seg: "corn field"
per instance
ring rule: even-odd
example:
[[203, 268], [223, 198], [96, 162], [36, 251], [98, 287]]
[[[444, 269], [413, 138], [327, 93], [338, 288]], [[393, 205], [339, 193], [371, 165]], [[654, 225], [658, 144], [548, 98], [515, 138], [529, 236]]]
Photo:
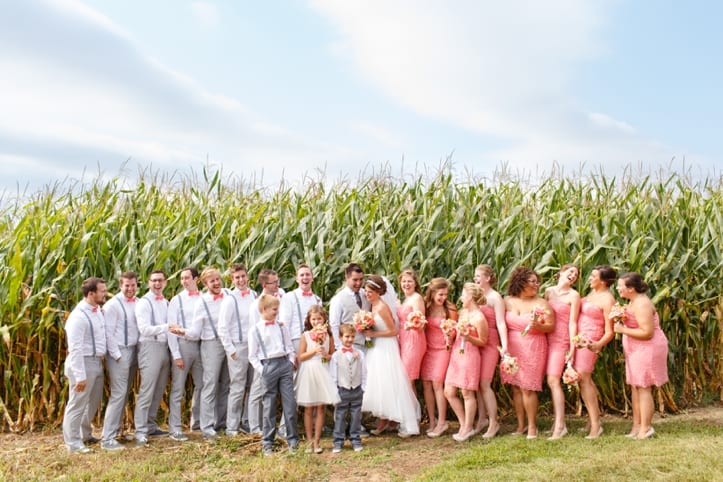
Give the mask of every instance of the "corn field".
[[[110, 291], [117, 292], [119, 272], [130, 270], [140, 273], [143, 293], [148, 272], [159, 267], [170, 275], [167, 297], [179, 289], [178, 272], [185, 265], [228, 267], [232, 262], [245, 262], [253, 279], [261, 267], [277, 269], [285, 289], [294, 286], [295, 265], [309, 262], [315, 274], [314, 290], [327, 302], [343, 282], [343, 266], [350, 261], [360, 262], [368, 273], [384, 273], [394, 280], [401, 268], [414, 267], [423, 282], [437, 276], [447, 276], [457, 288], [451, 295], [457, 300], [462, 282], [471, 280], [475, 266], [484, 262], [497, 268], [500, 292], [504, 292], [509, 273], [520, 263], [533, 267], [544, 279], [542, 289], [554, 283], [554, 275], [561, 264], [576, 263], [582, 269], [577, 288], [583, 295], [588, 291], [587, 276], [596, 264], [610, 264], [620, 271], [640, 271], [648, 283], [670, 345], [669, 366], [671, 382], [658, 392], [659, 400], [671, 409], [719, 399], [722, 386], [723, 264], [723, 194], [721, 178], [694, 182], [678, 173], [663, 179], [596, 176], [570, 178], [555, 176], [536, 184], [513, 179], [461, 182], [443, 168], [437, 174], [405, 180], [382, 175], [331, 184], [308, 180], [300, 187], [257, 188], [218, 172], [205, 171], [185, 177], [140, 172], [133, 187], [119, 179], [57, 184], [22, 200], [4, 201], [0, 213], [0, 413], [3, 430], [20, 431], [59, 423], [67, 394], [67, 382], [62, 375], [65, 355], [64, 321], [80, 297], [80, 280], [92, 275], [106, 278]], [[604, 409], [624, 413], [629, 403], [624, 381], [624, 365], [621, 343], [615, 339], [603, 352], [594, 375]], [[510, 402], [507, 388], [501, 388], [503, 404]]]

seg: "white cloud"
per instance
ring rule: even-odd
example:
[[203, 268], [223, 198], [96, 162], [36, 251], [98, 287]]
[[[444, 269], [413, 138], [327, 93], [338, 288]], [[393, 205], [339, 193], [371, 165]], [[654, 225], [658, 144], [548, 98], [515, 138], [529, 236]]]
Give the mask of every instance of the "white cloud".
[[404, 144], [400, 138], [394, 133], [388, 129], [380, 125], [368, 122], [357, 122], [352, 127], [358, 132], [384, 146], [398, 150], [402, 148]]
[[341, 37], [330, 47], [335, 54], [351, 62], [364, 77], [401, 105], [420, 114], [488, 136], [507, 146], [487, 153], [488, 157], [531, 167], [554, 160], [575, 165], [585, 160], [597, 163], [613, 161], [624, 163], [640, 159], [657, 161], [670, 158], [670, 148], [638, 135], [634, 126], [615, 118], [614, 113], [589, 112], [569, 93], [576, 70], [581, 64], [606, 54], [604, 38], [607, 19], [616, 1], [586, 2], [562, 0], [515, 2], [482, 2], [475, 0], [440, 2], [433, 0], [372, 0], [365, 2], [348, 2], [344, 0], [311, 0], [311, 4], [337, 27]]
[[[13, 2], [0, 18], [0, 102], [3, 112], [0, 118], [0, 156], [9, 162], [29, 159], [25, 169], [17, 169], [20, 178], [42, 183], [82, 173], [85, 167], [101, 165], [103, 171], [116, 171], [129, 159], [142, 165], [151, 164], [160, 169], [181, 169], [211, 160], [222, 164], [229, 170], [245, 173], [265, 167], [270, 176], [283, 172], [272, 165], [287, 163], [287, 174], [300, 177], [305, 166], [317, 165], [320, 158], [346, 157], [349, 153], [335, 146], [308, 140], [247, 110], [239, 100], [209, 92], [187, 75], [172, 70], [147, 56], [137, 44], [108, 18], [75, 1], [50, 1], [46, 3]], [[8, 178], [2, 185], [12, 185]]]
[[207, 30], [214, 28], [219, 23], [219, 14], [217, 6], [213, 3], [202, 1], [196, 1], [191, 3], [191, 9], [193, 14], [200, 23], [201, 27]]

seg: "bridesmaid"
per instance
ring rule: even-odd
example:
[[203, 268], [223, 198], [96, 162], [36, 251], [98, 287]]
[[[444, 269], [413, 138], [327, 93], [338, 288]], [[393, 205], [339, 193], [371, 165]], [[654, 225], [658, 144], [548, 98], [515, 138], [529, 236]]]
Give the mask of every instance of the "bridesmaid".
[[559, 272], [557, 285], [547, 288], [545, 292], [545, 298], [553, 309], [555, 317], [555, 329], [547, 334], [548, 350], [546, 369], [547, 383], [551, 391], [554, 414], [554, 420], [550, 440], [556, 440], [568, 434], [565, 421], [565, 396], [561, 382], [561, 378], [566, 362], [570, 360], [571, 333], [576, 331], [580, 302], [580, 295], [572, 286], [577, 280], [580, 272], [576, 266], [568, 264], [561, 267]]
[[[447, 405], [444, 393], [444, 383], [449, 362], [450, 352], [447, 348], [445, 337], [440, 327], [440, 323], [445, 319], [457, 320], [458, 316], [456, 307], [448, 299], [450, 283], [444, 278], [435, 278], [430, 281], [425, 294], [425, 305], [427, 316], [427, 350], [422, 361], [421, 372], [423, 383], [425, 405], [428, 413], [430, 430], [426, 434], [433, 438], [438, 437], [449, 429], [446, 419]], [[435, 420], [435, 408], [437, 409], [438, 416]]]
[[400, 353], [404, 367], [411, 384], [412, 391], [416, 393], [414, 382], [419, 378], [422, 361], [427, 348], [427, 342], [424, 328], [420, 330], [414, 329], [405, 330], [404, 325], [410, 313], [416, 311], [426, 316], [424, 299], [420, 293], [419, 281], [416, 272], [410, 269], [405, 269], [400, 274], [398, 279], [400, 288], [404, 295], [404, 301], [398, 306], [397, 311], [399, 322], [399, 335]]
[[600, 415], [597, 389], [592, 377], [594, 366], [599, 353], [614, 337], [612, 322], [608, 316], [611, 309], [616, 302], [609, 289], [617, 277], [616, 271], [608, 265], [601, 265], [594, 268], [589, 277], [590, 292], [581, 301], [580, 313], [577, 327], [571, 329], [571, 337], [580, 334], [592, 342], [586, 347], [577, 349], [573, 343], [571, 349], [574, 354], [574, 362], [573, 366], [580, 376], [579, 384], [581, 396], [586, 407], [590, 421], [590, 431], [586, 438], [591, 439], [599, 438], [603, 431], [600, 421]]
[[487, 302], [480, 307], [485, 317], [488, 327], [487, 343], [480, 350], [481, 357], [480, 386], [477, 392], [478, 416], [478, 422], [475, 428], [475, 433], [481, 432], [487, 424], [487, 430], [482, 437], [486, 439], [494, 437], [499, 430], [498, 414], [496, 397], [491, 385], [500, 356], [499, 347], [501, 347], [503, 352], [507, 352], [507, 328], [505, 320], [505, 304], [503, 298], [493, 287], [496, 283], [496, 275], [491, 266], [483, 264], [475, 268], [474, 282], [482, 288]]
[[[475, 434], [474, 425], [474, 419], [476, 411], [476, 391], [479, 386], [480, 352], [479, 347], [484, 346], [487, 341], [487, 323], [480, 308], [486, 301], [481, 287], [473, 283], [465, 283], [461, 299], [463, 307], [460, 313], [460, 320], [468, 320], [470, 325], [469, 334], [461, 335], [458, 329], [455, 342], [451, 351], [449, 367], [446, 375], [444, 393], [460, 424], [459, 431], [453, 435], [454, 440], [461, 442], [465, 441]], [[457, 393], [461, 390], [464, 403], [460, 401]]]
[[656, 434], [652, 424], [654, 405], [652, 394], [652, 386], [660, 387], [668, 381], [667, 363], [668, 351], [668, 341], [660, 326], [658, 314], [651, 300], [646, 294], [648, 286], [638, 273], [626, 273], [619, 278], [617, 285], [617, 291], [621, 297], [630, 300], [625, 310], [625, 316], [622, 323], [615, 323], [614, 332], [623, 334], [623, 346], [626, 363], [626, 382], [631, 385], [632, 395], [633, 427], [627, 437], [640, 440], [648, 438]]
[[[547, 356], [547, 342], [545, 334], [554, 330], [554, 316], [551, 308], [547, 301], [538, 296], [540, 278], [537, 273], [526, 267], [518, 267], [511, 274], [508, 289], [508, 295], [505, 299], [508, 332], [509, 354], [517, 358], [519, 369], [514, 376], [501, 371], [502, 382], [513, 385], [513, 399], [517, 420], [517, 428], [513, 435], [522, 435], [527, 429], [527, 439], [537, 439], [537, 415], [539, 402], [537, 392], [541, 391]], [[537, 309], [541, 311], [539, 319], [532, 316]], [[525, 428], [525, 417], [528, 421]]]

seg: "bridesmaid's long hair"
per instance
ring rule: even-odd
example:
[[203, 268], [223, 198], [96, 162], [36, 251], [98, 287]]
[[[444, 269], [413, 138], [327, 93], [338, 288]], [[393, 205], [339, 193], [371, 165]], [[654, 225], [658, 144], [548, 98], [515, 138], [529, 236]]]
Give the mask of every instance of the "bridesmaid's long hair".
[[411, 269], [405, 269], [400, 272], [398, 277], [398, 281], [400, 288], [401, 292], [401, 281], [404, 276], [408, 276], [412, 278], [415, 284], [414, 292], [421, 294], [421, 290], [419, 281], [417, 273]]
[[[434, 296], [437, 291], [444, 289], [450, 290], [450, 282], [445, 278], [440, 277], [438, 278], [433, 278], [429, 283], [426, 290], [425, 297], [424, 295], [426, 313], [430, 313], [434, 302]], [[445, 312], [445, 318], [449, 318], [452, 312], [456, 313], [458, 308], [450, 301], [449, 296], [443, 307]]]

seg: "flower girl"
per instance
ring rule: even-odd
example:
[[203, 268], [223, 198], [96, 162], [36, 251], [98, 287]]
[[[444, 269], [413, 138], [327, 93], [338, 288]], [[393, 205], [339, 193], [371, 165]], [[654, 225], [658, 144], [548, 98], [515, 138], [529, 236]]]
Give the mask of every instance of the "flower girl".
[[296, 379], [295, 386], [297, 405], [305, 407], [304, 416], [305, 433], [307, 442], [311, 444], [308, 450], [317, 453], [321, 453], [320, 439], [323, 427], [325, 414], [324, 405], [329, 404], [335, 405], [340, 401], [337, 388], [333, 382], [327, 364], [334, 351], [333, 337], [329, 327], [327, 314], [321, 306], [315, 305], [309, 309], [305, 322], [305, 332], [300, 340], [299, 351], [300, 366]]

